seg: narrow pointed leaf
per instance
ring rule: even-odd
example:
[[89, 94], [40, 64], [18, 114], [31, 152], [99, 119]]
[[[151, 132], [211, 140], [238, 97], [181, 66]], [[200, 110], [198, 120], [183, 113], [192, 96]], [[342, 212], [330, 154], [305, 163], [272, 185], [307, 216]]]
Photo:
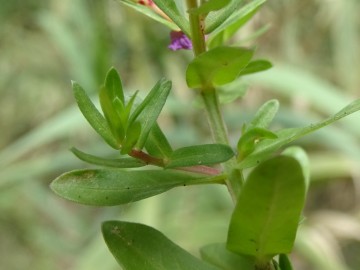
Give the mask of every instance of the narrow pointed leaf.
[[[207, 25], [205, 32], [208, 33], [212, 32], [211, 37], [215, 39], [221, 38], [222, 43], [230, 38], [246, 23], [256, 14], [259, 9], [267, 0], [254, 0], [249, 3], [240, 9], [239, 7], [230, 14], [228, 16], [224, 22], [215, 29], [212, 29], [212, 25], [210, 24]], [[207, 20], [211, 20], [208, 17]], [[210, 44], [212, 42], [210, 38]], [[214, 44], [210, 45], [214, 47]], [[210, 17], [211, 13], [209, 16]]]
[[254, 270], [255, 263], [253, 258], [244, 256], [231, 252], [227, 249], [225, 244], [221, 243], [211, 244], [201, 248], [200, 252], [202, 259], [221, 269], [230, 270]]
[[235, 12], [239, 9], [243, 3], [243, 0], [231, 0], [230, 4], [229, 4], [224, 8], [218, 11], [210, 13], [207, 17], [205, 21], [206, 28], [205, 29], [205, 33], [208, 34], [210, 33], [220, 26], [225, 21]]
[[124, 103], [124, 96], [122, 84], [120, 77], [118, 73], [115, 68], [112, 67], [108, 72], [105, 79], [105, 88], [107, 89], [110, 99], [113, 101], [116, 97], [120, 99], [123, 105]]
[[79, 108], [82, 113], [89, 123], [100, 136], [112, 147], [119, 150], [119, 146], [112, 133], [105, 119], [102, 115], [96, 108], [87, 95], [83, 88], [77, 83], [74, 81], [72, 85], [73, 89], [75, 98]]
[[184, 167], [200, 165], [208, 165], [220, 163], [228, 160], [234, 156], [234, 152], [229, 146], [221, 144], [204, 144], [206, 145], [201, 145], [186, 147], [181, 148], [174, 151], [170, 156], [168, 164], [166, 164], [166, 168]]
[[202, 14], [206, 14], [212, 11], [214, 11], [219, 10], [223, 8], [231, 2], [231, 0], [210, 0], [206, 2], [205, 2], [202, 4], [197, 8], [190, 10], [189, 9], [189, 13], [193, 13], [198, 15]]
[[154, 3], [176, 24], [187, 36], [190, 36], [190, 29], [189, 22], [184, 18], [186, 17], [182, 15], [178, 9], [174, 0], [153, 0]]
[[157, 123], [155, 123], [150, 132], [147, 140], [145, 146], [146, 149], [149, 154], [158, 158], [167, 159], [169, 158], [173, 151], [171, 146], [166, 137]]
[[284, 129], [276, 132], [278, 138], [274, 140], [266, 140], [259, 142], [254, 152], [253, 152], [248, 156], [239, 164], [239, 168], [246, 168], [254, 166], [267, 158], [275, 151], [279, 149], [283, 146], [293, 141], [317, 130], [321, 128], [331, 124], [351, 114], [360, 110], [360, 98], [347, 106], [334, 115], [320, 122], [304, 127]]
[[140, 136], [136, 144], [136, 148], [141, 149], [143, 148], [146, 142], [149, 133], [152, 128], [156, 122], [159, 115], [163, 107], [170, 92], [171, 88], [171, 82], [167, 80], [163, 79], [156, 84], [140, 105], [136, 109], [129, 119], [129, 124], [136, 120], [140, 122], [142, 128]]
[[107, 167], [124, 168], [130, 168], [141, 167], [146, 165], [146, 163], [140, 160], [133, 158], [123, 157], [125, 158], [111, 159], [103, 158], [99, 157], [89, 154], [83, 152], [73, 147], [73, 148], [70, 149], [75, 156], [79, 158], [79, 159], [88, 163]]
[[241, 71], [239, 76], [241, 76], [255, 73], [264, 71], [270, 69], [272, 66], [271, 62], [270, 62], [266, 60], [256, 60], [252, 61]]
[[211, 270], [221, 270], [212, 266], [195, 257], [174, 243], [160, 232], [153, 228], [145, 225], [133, 223], [117, 221], [107, 221], [102, 224], [102, 230], [103, 236], [108, 247], [120, 265], [125, 270]]
[[137, 11], [160, 23], [161, 23], [166, 26], [173, 30], [178, 30], [178, 26], [174, 23], [168, 20], [156, 13], [151, 9], [148, 7], [134, 2], [130, 0], [120, 0], [121, 3], [127, 6], [132, 8]]
[[136, 121], [129, 126], [127, 131], [125, 140], [123, 142], [121, 150], [121, 154], [128, 154], [133, 148], [138, 140], [141, 133], [141, 127], [142, 129], [140, 122]]
[[190, 63], [186, 71], [186, 79], [187, 83], [190, 88], [199, 88], [203, 86], [220, 86], [231, 82], [237, 78], [242, 70], [248, 65], [253, 55], [253, 51], [248, 49], [233, 47], [217, 47], [198, 56]]
[[261, 128], [267, 128], [269, 127], [279, 108], [279, 104], [278, 100], [274, 99], [266, 102], [262, 105], [256, 113], [250, 124], [251, 126]]
[[278, 156], [264, 162], [255, 168], [250, 174], [240, 194], [234, 211], [231, 219], [228, 233], [227, 248], [233, 252], [245, 255], [254, 256], [258, 262], [264, 262], [268, 261], [277, 254], [284, 253], [290, 253], [292, 249], [305, 200], [305, 180], [301, 166], [297, 160], [291, 157], [285, 156]]
[[55, 179], [51, 184], [51, 188], [55, 193], [64, 198], [73, 201], [83, 204], [102, 206], [107, 206], [124, 204], [133, 202], [147, 198], [164, 192], [177, 186], [192, 185], [206, 183], [212, 183], [219, 180], [202, 175], [168, 170], [153, 170], [127, 171], [119, 169], [91, 169], [87, 170], [75, 170], [64, 174]]

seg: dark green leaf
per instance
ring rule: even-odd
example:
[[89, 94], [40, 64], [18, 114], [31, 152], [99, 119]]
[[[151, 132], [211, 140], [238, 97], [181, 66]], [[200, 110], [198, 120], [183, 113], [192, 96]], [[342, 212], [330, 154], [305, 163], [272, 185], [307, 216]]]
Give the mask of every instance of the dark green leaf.
[[171, 19], [172, 19], [175, 24], [188, 36], [190, 36], [190, 28], [189, 23], [185, 18], [179, 11], [174, 0], [153, 0], [158, 7]]
[[199, 88], [203, 86], [217, 86], [232, 82], [232, 81], [238, 77], [242, 69], [246, 67], [252, 58], [253, 51], [248, 49], [233, 47], [218, 47], [200, 55], [193, 60], [189, 65], [186, 72], [186, 79], [187, 83], [190, 88]]
[[253, 258], [244, 256], [231, 252], [227, 250], [225, 244], [221, 243], [216, 244], [211, 244], [204, 247], [200, 249], [200, 252], [202, 259], [221, 269], [228, 270], [254, 270], [255, 263]]
[[75, 98], [80, 110], [89, 123], [100, 136], [112, 147], [119, 150], [119, 145], [113, 136], [111, 131], [105, 119], [96, 108], [87, 95], [83, 88], [77, 83], [73, 81], [72, 85], [74, 93]]
[[271, 68], [272, 66], [271, 62], [270, 62], [266, 60], [255, 60], [253, 61], [252, 61], [241, 71], [239, 76], [255, 73], [267, 70]]
[[129, 203], [144, 199], [164, 192], [178, 186], [202, 184], [203, 183], [214, 183], [219, 180], [212, 178], [197, 174], [166, 170], [153, 170], [131, 171], [126, 171], [118, 169], [95, 169], [93, 170], [77, 170], [65, 173], [54, 180], [51, 185], [52, 190], [57, 194], [62, 197], [69, 200], [84, 204], [103, 206], [117, 205]]
[[166, 159], [169, 158], [173, 151], [171, 146], [168, 141], [165, 135], [162, 131], [157, 123], [155, 123], [150, 132], [147, 140], [145, 146], [146, 149], [149, 154], [158, 158]]
[[136, 148], [141, 149], [143, 148], [146, 142], [149, 132], [156, 122], [159, 115], [163, 107], [170, 92], [171, 88], [171, 81], [163, 79], [157, 83], [146, 97], [139, 106], [138, 106], [130, 117], [129, 124], [136, 120], [138, 120], [141, 124], [142, 128], [140, 136], [136, 144]]
[[197, 8], [196, 8], [189, 10], [189, 13], [192, 13], [200, 15], [201, 14], [206, 14], [212, 11], [214, 11], [219, 10], [223, 8], [231, 2], [231, 0], [210, 0], [206, 2], [205, 2], [202, 4]]
[[141, 167], [146, 165], [147, 164], [142, 161], [134, 158], [129, 158], [109, 159], [101, 158], [96, 156], [85, 153], [73, 147], [73, 148], [70, 149], [74, 155], [78, 157], [79, 159], [88, 163], [103, 166], [109, 167], [124, 168], [130, 168]]
[[108, 247], [120, 265], [125, 270], [220, 270], [195, 257], [177, 245], [160, 232], [151, 227], [145, 225], [133, 223], [116, 221], [107, 221], [102, 224], [102, 230], [103, 236]]
[[240, 194], [230, 222], [227, 245], [228, 249], [237, 253], [256, 257], [258, 262], [268, 262], [274, 255], [282, 253], [290, 253], [292, 249], [305, 199], [305, 182], [302, 168], [298, 161], [292, 157], [284, 156], [278, 156], [264, 162], [255, 168], [250, 174]]
[[147, 16], [159, 22], [173, 30], [178, 30], [178, 26], [174, 23], [161, 16], [148, 7], [137, 3], [130, 0], [120, 0], [120, 2], [132, 8], [137, 11], [142, 13]]
[[321, 128], [331, 124], [340, 119], [344, 117], [360, 110], [360, 98], [347, 106], [334, 115], [328, 118], [323, 121], [305, 127], [284, 129], [276, 132], [278, 139], [272, 140], [266, 140], [262, 141], [257, 145], [256, 149], [239, 164], [239, 168], [246, 168], [251, 167], [259, 163], [269, 157], [273, 152], [277, 150], [281, 147], [299, 138], [315, 131]]
[[275, 98], [264, 103], [259, 109], [256, 113], [250, 124], [252, 128], [253, 127], [264, 128], [268, 128], [276, 114], [279, 108], [279, 102]]
[[181, 148], [174, 151], [170, 156], [169, 161], [166, 165], [166, 168], [184, 167], [200, 165], [207, 165], [220, 163], [228, 160], [234, 156], [234, 152], [229, 146], [221, 144], [206, 144], [204, 145], [199, 145]]
[[280, 254], [279, 257], [279, 266], [281, 270], [293, 270], [292, 264], [291, 264], [290, 260], [286, 254]]

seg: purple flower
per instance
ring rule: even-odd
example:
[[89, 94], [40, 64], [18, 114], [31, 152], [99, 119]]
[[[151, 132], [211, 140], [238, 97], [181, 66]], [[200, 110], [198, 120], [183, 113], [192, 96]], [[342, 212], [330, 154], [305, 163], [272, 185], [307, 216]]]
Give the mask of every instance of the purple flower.
[[171, 44], [167, 47], [170, 49], [174, 51], [182, 49], [186, 49], [188, 50], [192, 49], [192, 43], [190, 39], [181, 31], [171, 31], [170, 36], [171, 40]]

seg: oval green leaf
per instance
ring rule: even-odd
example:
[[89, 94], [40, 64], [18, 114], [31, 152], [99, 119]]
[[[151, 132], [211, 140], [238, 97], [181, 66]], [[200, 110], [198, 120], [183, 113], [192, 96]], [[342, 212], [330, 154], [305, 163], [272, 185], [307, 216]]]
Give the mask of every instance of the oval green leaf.
[[186, 71], [186, 79], [187, 83], [190, 88], [200, 88], [204, 86], [220, 86], [231, 82], [238, 77], [240, 73], [249, 63], [253, 55], [253, 51], [251, 50], [238, 47], [217, 47], [198, 56], [190, 63]]
[[250, 174], [240, 194], [234, 211], [232, 216], [228, 233], [227, 248], [234, 252], [245, 255], [254, 256], [258, 262], [268, 262], [275, 254], [290, 253], [292, 249], [305, 200], [305, 181], [302, 168], [297, 160], [288, 156], [278, 156], [264, 162], [255, 168]]
[[266, 102], [259, 108], [251, 122], [250, 125], [254, 127], [263, 128], [268, 128], [276, 114], [279, 108], [279, 104], [278, 100], [274, 99], [273, 99]]
[[229, 146], [221, 144], [207, 144], [203, 145], [200, 145], [185, 147], [173, 151], [165, 168], [185, 167], [201, 165], [208, 165], [220, 163], [228, 160], [234, 156], [234, 152]]
[[103, 236], [108, 247], [120, 265], [125, 270], [211, 270], [221, 270], [212, 266], [195, 257], [168, 239], [165, 235], [153, 228], [145, 225], [133, 223], [116, 221], [107, 221], [102, 224], [102, 230]]
[[212, 183], [218, 180], [198, 174], [166, 170], [154, 170], [132, 171], [126, 171], [118, 169], [90, 169], [88, 170], [76, 170], [62, 174], [51, 183], [51, 188], [55, 193], [64, 198], [78, 203], [91, 205], [104, 206], [118, 205], [138, 201], [164, 192], [175, 187], [180, 186], [193, 185], [207, 183]]

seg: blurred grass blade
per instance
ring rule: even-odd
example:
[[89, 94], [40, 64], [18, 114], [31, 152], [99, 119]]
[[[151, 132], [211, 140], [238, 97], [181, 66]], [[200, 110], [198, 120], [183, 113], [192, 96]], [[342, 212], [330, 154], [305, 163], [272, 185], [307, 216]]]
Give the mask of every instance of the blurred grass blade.
[[244, 256], [231, 252], [227, 249], [225, 244], [221, 243], [214, 244], [210, 244], [201, 248], [200, 252], [202, 259], [221, 269], [232, 270], [253, 270], [255, 266], [254, 260], [249, 257]]
[[119, 0], [121, 3], [127, 6], [132, 8], [137, 11], [142, 13], [143, 14], [168, 27], [173, 30], [178, 30], [178, 26], [174, 23], [164, 18], [158, 14], [148, 7], [134, 2], [130, 0]]
[[73, 81], [73, 89], [76, 101], [82, 113], [89, 123], [102, 138], [111, 146], [116, 149], [120, 148], [119, 147], [105, 119], [96, 108], [87, 95], [83, 88], [77, 83]]
[[177, 25], [189, 38], [190, 36], [190, 28], [189, 23], [185, 18], [179, 11], [174, 0], [153, 0], [154, 3]]
[[101, 158], [96, 156], [85, 153], [73, 147], [73, 148], [70, 149], [73, 154], [81, 160], [86, 162], [92, 164], [109, 167], [124, 168], [130, 168], [141, 167], [146, 165], [147, 164], [142, 161], [134, 158], [129, 158], [109, 159]]
[[315, 131], [321, 128], [331, 124], [338, 120], [360, 110], [360, 99], [353, 102], [344, 108], [334, 115], [320, 122], [304, 127], [284, 129], [275, 133], [278, 135], [278, 139], [272, 140], [265, 140], [259, 143], [254, 151], [242, 161], [239, 165], [240, 168], [245, 168], [253, 166], [259, 163], [281, 147], [299, 138]]
[[301, 166], [297, 160], [288, 156], [277, 156], [260, 164], [250, 173], [240, 194], [234, 211], [232, 215], [228, 233], [227, 248], [231, 251], [236, 253], [255, 257], [258, 262], [268, 262], [274, 255], [282, 253], [290, 253], [293, 246], [300, 218], [301, 212], [304, 206], [306, 189], [303, 173]]
[[207, 165], [220, 163], [228, 160], [234, 156], [234, 152], [229, 146], [221, 144], [206, 144], [204, 145], [199, 145], [181, 148], [174, 151], [170, 156], [169, 161], [166, 165], [166, 168], [184, 167], [200, 165]]
[[78, 203], [91, 205], [104, 206], [108, 206], [124, 204], [133, 202], [157, 195], [178, 186], [202, 184], [205, 183], [216, 183], [218, 179], [196, 174], [167, 170], [152, 170], [128, 171], [117, 169], [92, 169], [87, 170], [75, 170], [62, 174], [51, 183], [51, 188], [55, 193], [64, 198]]
[[108, 247], [122, 268], [132, 270], [168, 270], [172, 269], [181, 270], [220, 270], [220, 269], [207, 264], [189, 253], [174, 243], [160, 232], [151, 227], [145, 225], [133, 223], [117, 221], [107, 221], [102, 224], [102, 230], [103, 236]]

